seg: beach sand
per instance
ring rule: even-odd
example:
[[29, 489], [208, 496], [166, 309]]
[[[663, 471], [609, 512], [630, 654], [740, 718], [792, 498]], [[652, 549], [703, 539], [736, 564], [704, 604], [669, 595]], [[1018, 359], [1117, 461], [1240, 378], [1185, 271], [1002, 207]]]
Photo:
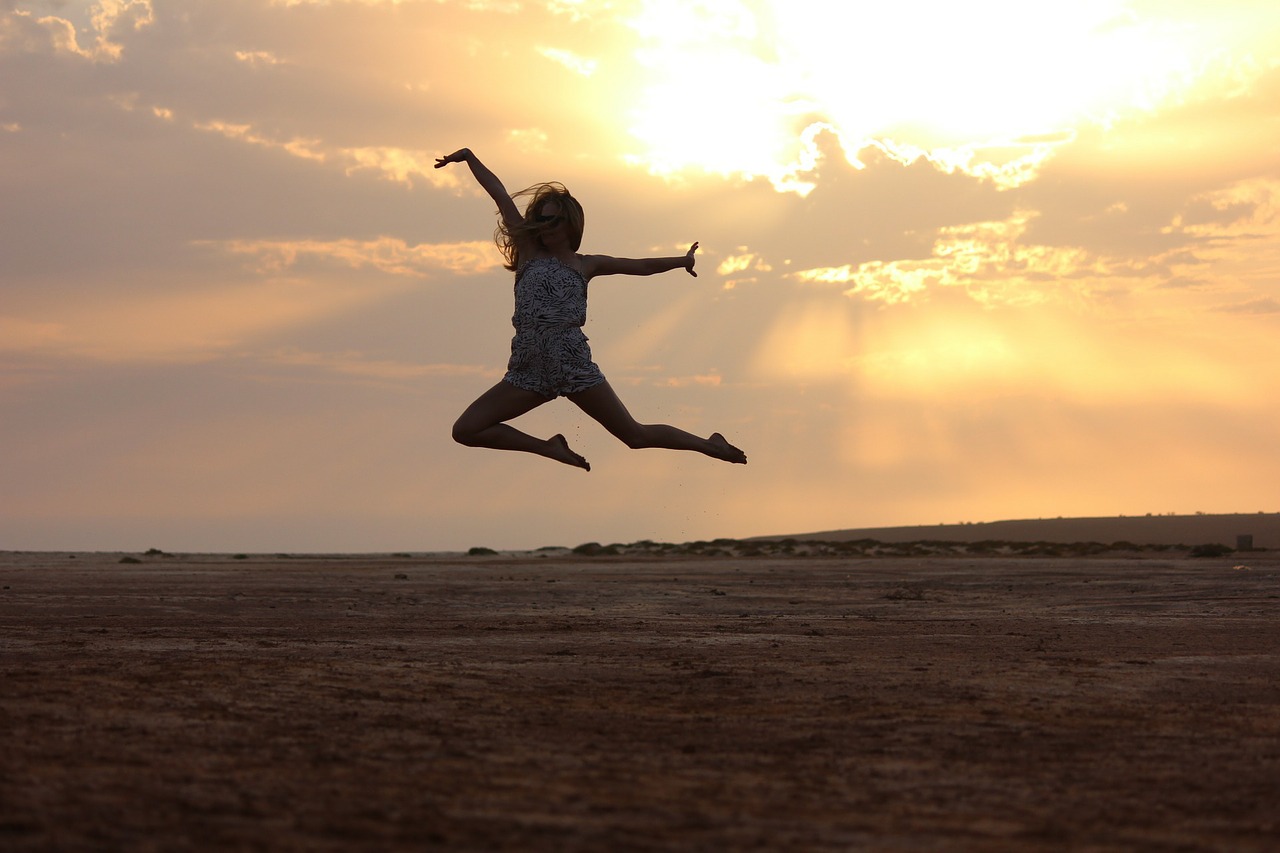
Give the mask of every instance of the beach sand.
[[1280, 838], [1280, 552], [1197, 560], [1178, 555], [1077, 558], [832, 558], [328, 557], [150, 556], [122, 565], [120, 555], [0, 554], [0, 848], [7, 850], [463, 850], [468, 851], [1275, 850]]

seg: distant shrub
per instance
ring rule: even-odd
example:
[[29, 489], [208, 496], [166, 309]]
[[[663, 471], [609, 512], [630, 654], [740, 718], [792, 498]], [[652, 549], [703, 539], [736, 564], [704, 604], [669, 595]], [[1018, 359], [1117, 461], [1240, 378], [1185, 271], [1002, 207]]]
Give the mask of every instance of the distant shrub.
[[467, 552], [468, 556], [486, 556], [497, 555], [498, 551], [486, 547], [478, 546], [470, 548]]
[[599, 543], [595, 542], [588, 542], [580, 545], [572, 549], [572, 553], [581, 556], [617, 556], [621, 554], [621, 546], [617, 544], [612, 544], [607, 546], [603, 546]]
[[1234, 553], [1234, 549], [1222, 544], [1212, 543], [1194, 546], [1189, 553], [1190, 557], [1201, 558], [1213, 558], [1225, 556]]
[[125, 556], [120, 559], [118, 563], [125, 564], [139, 564], [143, 561], [135, 557], [129, 556]]

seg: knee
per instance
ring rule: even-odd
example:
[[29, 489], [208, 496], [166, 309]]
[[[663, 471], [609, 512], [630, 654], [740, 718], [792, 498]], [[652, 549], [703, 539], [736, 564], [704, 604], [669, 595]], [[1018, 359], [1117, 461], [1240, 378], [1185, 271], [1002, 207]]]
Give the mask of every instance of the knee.
[[454, 424], [452, 428], [452, 437], [455, 442], [467, 446], [474, 446], [475, 442], [476, 430], [473, 425], [469, 424], [464, 416], [459, 418]]
[[650, 436], [644, 425], [637, 423], [626, 429], [620, 430], [614, 435], [630, 449], [642, 449], [654, 446]]

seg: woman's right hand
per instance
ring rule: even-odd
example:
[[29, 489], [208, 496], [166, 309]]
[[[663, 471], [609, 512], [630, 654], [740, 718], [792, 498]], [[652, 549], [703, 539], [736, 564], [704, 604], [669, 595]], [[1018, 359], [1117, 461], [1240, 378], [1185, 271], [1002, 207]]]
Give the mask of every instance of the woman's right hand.
[[436, 159], [435, 168], [440, 168], [451, 163], [466, 161], [473, 155], [469, 148], [463, 148], [450, 154]]

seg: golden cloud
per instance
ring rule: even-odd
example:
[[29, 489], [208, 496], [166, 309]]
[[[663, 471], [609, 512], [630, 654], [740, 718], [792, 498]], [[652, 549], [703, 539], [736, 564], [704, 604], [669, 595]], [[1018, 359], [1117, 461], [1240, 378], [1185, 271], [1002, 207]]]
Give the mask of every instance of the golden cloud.
[[220, 135], [239, 142], [282, 152], [291, 156], [323, 164], [338, 163], [347, 175], [363, 171], [378, 172], [383, 179], [411, 185], [415, 179], [424, 180], [436, 186], [455, 187], [460, 184], [455, 174], [434, 168], [435, 154], [420, 150], [412, 150], [389, 146], [344, 147], [327, 145], [318, 139], [295, 137], [288, 139], [275, 138], [258, 131], [253, 125], [213, 120], [193, 123], [196, 130]]
[[790, 273], [786, 277], [803, 284], [845, 286], [844, 295], [890, 305], [922, 300], [941, 288], [963, 288], [971, 299], [985, 305], [1032, 305], [1051, 300], [1073, 298], [1083, 293], [1134, 286], [1157, 279], [1173, 280], [1185, 266], [1199, 264], [1198, 259], [1178, 250], [1138, 262], [1129, 259], [1107, 256], [1074, 246], [1053, 246], [1021, 242], [1035, 214], [1019, 210], [1005, 220], [970, 223], [939, 228], [929, 258], [885, 261], [881, 260], [830, 267], [811, 268]]
[[537, 50], [539, 54], [577, 74], [586, 77], [593, 76], [599, 64], [596, 60], [580, 56], [568, 50], [550, 47], [538, 47]]

